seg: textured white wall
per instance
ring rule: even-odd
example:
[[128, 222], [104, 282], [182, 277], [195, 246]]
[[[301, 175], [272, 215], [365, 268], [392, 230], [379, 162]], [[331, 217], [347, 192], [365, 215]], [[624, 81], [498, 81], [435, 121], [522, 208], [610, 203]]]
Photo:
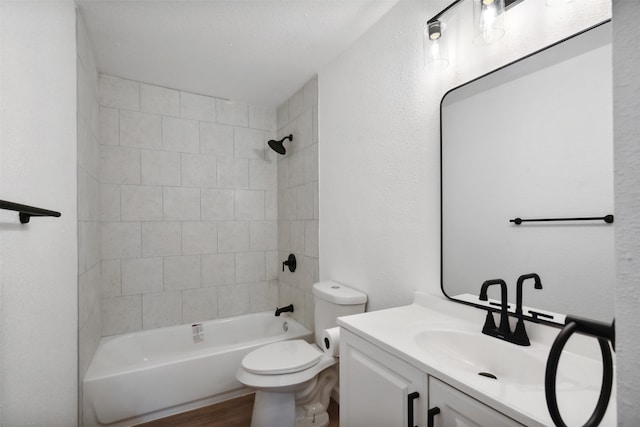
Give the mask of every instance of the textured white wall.
[[576, 1], [563, 8], [549, 8], [541, 1], [526, 1], [507, 12], [507, 34], [501, 41], [486, 47], [473, 47], [470, 26], [455, 21], [458, 14], [466, 13], [470, 2], [465, 2], [450, 15], [449, 36], [457, 41], [456, 48], [450, 51], [451, 66], [440, 72], [423, 70], [422, 35], [424, 21], [447, 5], [450, 1], [407, 1], [400, 2], [343, 54], [319, 72], [319, 136], [324, 142], [319, 148], [320, 204], [320, 278], [337, 280], [367, 292], [369, 296], [369, 310], [395, 306], [410, 302], [415, 289], [439, 294], [440, 225], [439, 214], [439, 101], [447, 90], [610, 17], [610, 2], [603, 0]]
[[640, 426], [640, 332], [640, 238], [640, 81], [637, 76], [640, 71], [640, 52], [638, 48], [639, 29], [637, 24], [640, 19], [640, 4], [632, 0], [617, 0], [613, 2], [614, 72], [615, 195], [616, 225], [616, 250], [618, 275], [616, 307], [618, 426]]
[[0, 194], [2, 199], [30, 204], [63, 212], [61, 218], [33, 218], [29, 224], [21, 225], [15, 212], [0, 211], [0, 278], [2, 289], [2, 424], [9, 426], [72, 426], [77, 424], [77, 342], [78, 296], [76, 170], [76, 66], [75, 10], [73, 1], [37, 2], [4, 1], [2, 13], [2, 44], [1, 97], [2, 125], [0, 151]]

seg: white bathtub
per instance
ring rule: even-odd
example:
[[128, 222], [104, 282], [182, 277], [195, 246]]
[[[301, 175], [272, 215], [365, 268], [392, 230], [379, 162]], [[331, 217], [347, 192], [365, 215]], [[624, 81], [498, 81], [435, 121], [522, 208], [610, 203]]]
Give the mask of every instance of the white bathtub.
[[83, 379], [83, 418], [85, 427], [103, 424], [128, 425], [168, 415], [219, 401], [242, 394], [244, 386], [236, 380], [235, 375], [242, 358], [252, 350], [267, 343], [290, 339], [311, 339], [311, 332], [292, 319], [286, 316], [275, 317], [272, 311], [202, 322], [202, 333], [198, 336], [198, 329], [189, 325], [175, 326], [103, 338]]

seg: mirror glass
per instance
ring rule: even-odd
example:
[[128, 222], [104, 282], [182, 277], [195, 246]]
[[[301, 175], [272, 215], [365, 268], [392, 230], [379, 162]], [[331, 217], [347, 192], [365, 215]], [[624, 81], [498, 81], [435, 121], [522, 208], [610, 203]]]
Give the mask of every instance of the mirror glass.
[[[446, 296], [458, 301], [481, 306], [488, 304], [477, 299], [483, 281], [500, 278], [507, 282], [510, 311], [515, 311], [517, 278], [523, 274], [538, 273], [544, 289], [534, 289], [533, 280], [525, 281], [523, 291], [524, 314], [551, 323], [564, 323], [564, 315], [570, 314], [608, 322], [614, 318], [615, 273], [614, 224], [599, 220], [563, 220], [569, 218], [598, 218], [613, 214], [613, 116], [611, 50], [611, 24], [606, 22], [449, 91], [443, 98], [441, 106], [442, 240], [442, 289]], [[500, 298], [498, 286], [490, 286], [489, 299], [495, 308]], [[515, 219], [564, 219], [559, 221], [509, 222]]]

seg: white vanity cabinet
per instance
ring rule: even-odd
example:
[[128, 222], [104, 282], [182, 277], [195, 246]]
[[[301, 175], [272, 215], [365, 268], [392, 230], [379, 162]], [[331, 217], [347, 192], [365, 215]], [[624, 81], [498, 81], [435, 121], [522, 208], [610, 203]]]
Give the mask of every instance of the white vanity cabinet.
[[439, 410], [437, 414], [433, 416], [433, 427], [506, 427], [523, 426], [523, 425], [443, 382], [434, 377], [430, 376], [428, 384], [429, 394], [429, 409], [433, 411], [435, 407]]
[[[340, 341], [340, 427], [382, 426], [386, 427], [399, 426], [426, 426], [427, 384], [427, 375], [411, 365], [342, 328]], [[413, 415], [409, 412], [412, 406]]]
[[[523, 426], [521, 424], [397, 357], [342, 327], [340, 341], [340, 427], [358, 427], [367, 426], [376, 427], [409, 426], [428, 427], [428, 410], [438, 407], [439, 411], [433, 418], [433, 427], [506, 427]], [[418, 393], [418, 397], [412, 400], [409, 396], [417, 396], [413, 393]], [[413, 410], [413, 424], [409, 419]]]

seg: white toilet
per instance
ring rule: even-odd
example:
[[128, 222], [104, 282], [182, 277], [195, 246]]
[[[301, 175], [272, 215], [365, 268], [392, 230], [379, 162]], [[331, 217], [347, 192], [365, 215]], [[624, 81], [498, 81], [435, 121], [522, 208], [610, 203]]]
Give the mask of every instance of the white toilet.
[[365, 312], [366, 294], [334, 282], [327, 281], [314, 284], [313, 289], [315, 312], [315, 345], [302, 340], [289, 340], [266, 345], [248, 354], [243, 360], [236, 376], [240, 382], [257, 390], [252, 416], [251, 427], [301, 427], [305, 426], [324, 427], [330, 422], [327, 410], [331, 393], [337, 381], [336, 358], [322, 352], [322, 334], [325, 329], [335, 327], [337, 317]]

